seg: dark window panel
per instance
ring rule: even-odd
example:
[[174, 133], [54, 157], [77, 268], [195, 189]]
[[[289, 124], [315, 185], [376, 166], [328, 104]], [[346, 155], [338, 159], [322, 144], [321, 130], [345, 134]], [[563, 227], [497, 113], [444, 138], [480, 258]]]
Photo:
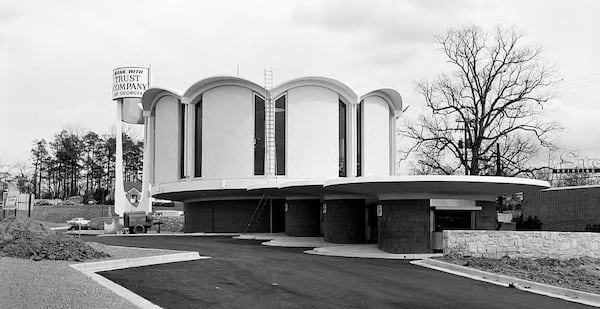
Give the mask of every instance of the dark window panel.
[[254, 136], [254, 175], [264, 175], [265, 159], [265, 100], [259, 96], [255, 95], [255, 113]]
[[185, 176], [185, 159], [184, 161], [185, 155], [185, 104], [180, 104], [180, 118], [179, 116], [180, 122], [180, 152], [180, 178], [184, 178]]
[[195, 103], [195, 153], [194, 157], [195, 163], [195, 172], [194, 170], [195, 177], [201, 177], [202, 173], [202, 101]]
[[286, 133], [286, 96], [284, 95], [276, 100], [275, 105], [275, 137], [276, 159], [276, 175], [285, 175], [286, 171], [286, 164], [285, 160], [286, 156], [286, 139], [285, 141]]
[[362, 112], [363, 105], [363, 101], [362, 101], [358, 104], [357, 109], [357, 122], [356, 120], [357, 126], [357, 165], [356, 176], [362, 176], [362, 145], [363, 141], [362, 132], [362, 118], [363, 110]]
[[346, 168], [346, 151], [347, 147], [346, 134], [346, 106], [340, 99], [339, 104], [339, 177], [347, 177]]

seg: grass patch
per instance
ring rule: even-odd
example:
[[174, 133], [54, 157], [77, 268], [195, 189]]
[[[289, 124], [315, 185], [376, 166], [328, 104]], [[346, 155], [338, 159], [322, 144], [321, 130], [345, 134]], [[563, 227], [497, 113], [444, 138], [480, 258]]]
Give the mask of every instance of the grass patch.
[[[114, 209], [114, 205], [64, 205], [60, 206], [32, 206], [31, 214], [31, 218], [35, 220], [57, 223], [66, 223], [67, 220], [78, 217], [82, 217], [86, 219], [105, 217], [110, 217], [109, 209]], [[178, 205], [174, 207], [153, 207], [153, 211], [158, 210], [183, 210], [183, 205]], [[27, 212], [21, 212], [19, 215], [27, 216]]]
[[103, 205], [65, 205], [61, 206], [34, 206], [31, 213], [32, 219], [56, 223], [66, 223], [67, 220], [78, 217], [82, 217], [88, 219], [98, 217], [109, 216], [109, 206], [111, 210], [113, 206]]

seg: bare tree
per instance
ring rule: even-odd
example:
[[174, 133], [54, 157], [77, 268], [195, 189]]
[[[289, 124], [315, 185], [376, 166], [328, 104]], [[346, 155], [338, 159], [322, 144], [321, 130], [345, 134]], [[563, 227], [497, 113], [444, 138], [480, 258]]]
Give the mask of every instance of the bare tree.
[[[418, 164], [442, 174], [455, 174], [464, 169], [465, 174], [477, 175], [496, 174], [496, 160], [500, 156], [501, 174], [513, 176], [521, 174], [533, 175], [536, 170], [530, 162], [539, 152], [541, 148], [551, 148], [551, 133], [559, 129], [558, 123], [544, 121], [539, 115], [553, 96], [551, 89], [558, 81], [553, 70], [540, 60], [541, 47], [521, 47], [522, 34], [512, 29], [497, 28], [493, 33], [487, 33], [476, 26], [449, 30], [445, 35], [436, 37], [441, 49], [454, 70], [451, 74], [441, 74], [434, 81], [417, 83], [417, 90], [424, 98], [429, 115], [422, 115], [416, 124], [408, 123], [400, 132], [416, 142], [406, 153], [418, 153]], [[495, 152], [499, 145], [500, 152]]]
[[0, 193], [7, 188], [4, 187], [6, 183], [12, 180], [13, 175], [14, 171], [14, 165], [10, 164], [9, 163], [9, 162], [1, 157], [0, 158]]

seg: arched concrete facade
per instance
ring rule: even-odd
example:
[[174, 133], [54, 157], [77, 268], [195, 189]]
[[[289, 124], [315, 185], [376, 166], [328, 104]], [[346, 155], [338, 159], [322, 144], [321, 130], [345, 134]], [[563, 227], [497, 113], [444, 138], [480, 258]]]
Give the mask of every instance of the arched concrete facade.
[[182, 119], [180, 113], [180, 101], [176, 98], [172, 96], [164, 96], [157, 100], [154, 111], [155, 124], [154, 149], [155, 163], [154, 167], [155, 175], [155, 181], [159, 183], [168, 182], [173, 182], [179, 180], [179, 166], [181, 165], [180, 156], [181, 151], [179, 142], [181, 139], [181, 123]]
[[[149, 173], [154, 192], [160, 193], [166, 188], [188, 188], [207, 189], [224, 187], [223, 182], [252, 185], [266, 183], [273, 179], [277, 182], [305, 179], [326, 179], [340, 177], [342, 165], [344, 170], [344, 177], [352, 177], [357, 175], [357, 108], [360, 99], [350, 87], [334, 79], [322, 77], [303, 77], [286, 82], [268, 91], [255, 83], [236, 77], [221, 76], [208, 78], [195, 83], [184, 92], [165, 88], [151, 88], [145, 92], [142, 101], [148, 128], [148, 144], [153, 146], [149, 155], [152, 169]], [[394, 174], [394, 153], [395, 119], [401, 112], [401, 98], [393, 89], [375, 90], [361, 98], [365, 103], [364, 121], [360, 127], [365, 133], [364, 162], [366, 175], [386, 176]], [[257, 139], [255, 129], [257, 118], [255, 97], [265, 101], [265, 139], [281, 130], [285, 131], [284, 141], [285, 155], [280, 158], [285, 161], [285, 172], [275, 173], [275, 168], [269, 168], [270, 158], [279, 158], [276, 147], [265, 147], [265, 173], [256, 174], [255, 150]], [[268, 105], [285, 96], [285, 125], [281, 128], [268, 124]], [[394, 118], [382, 124], [381, 118]], [[340, 124], [342, 111], [345, 124]]]
[[364, 176], [395, 175], [396, 150], [395, 137], [396, 120], [402, 112], [402, 99], [399, 93], [392, 89], [385, 88], [370, 92], [361, 97], [360, 101], [357, 122], [358, 131], [357, 138], [361, 140], [357, 144], [357, 151], [362, 155], [358, 158], [360, 170], [360, 176]]
[[[251, 178], [253, 174], [253, 145], [254, 139], [253, 132], [254, 128], [253, 105], [254, 91], [244, 87], [231, 85], [211, 89], [201, 94], [203, 100], [195, 104], [202, 104], [202, 166], [200, 178], [216, 179], [239, 178]], [[198, 161], [190, 160], [191, 165]], [[199, 156], [195, 152], [192, 157]]]

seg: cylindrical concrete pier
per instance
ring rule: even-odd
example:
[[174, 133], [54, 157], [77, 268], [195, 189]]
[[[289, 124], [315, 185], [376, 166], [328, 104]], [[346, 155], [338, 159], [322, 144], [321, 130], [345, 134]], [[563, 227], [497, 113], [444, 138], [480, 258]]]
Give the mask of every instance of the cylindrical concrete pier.
[[212, 203], [208, 201], [198, 202], [184, 203], [184, 211], [185, 215], [184, 220], [184, 233], [205, 232], [214, 232], [214, 211]]
[[427, 253], [431, 252], [430, 211], [430, 204], [428, 199], [424, 200], [387, 200], [378, 202], [382, 208], [382, 212], [378, 219], [379, 227], [378, 248], [384, 251], [392, 253]]
[[[246, 200], [222, 200], [191, 202], [185, 204], [185, 223], [184, 230], [186, 233], [193, 232], [222, 232], [241, 233], [245, 231], [252, 218], [260, 200], [258, 199], [250, 199]], [[251, 228], [248, 232], [252, 233], [263, 232], [269, 232], [270, 227], [269, 222], [269, 206], [265, 205], [261, 211], [257, 211], [255, 221]]]
[[323, 216], [324, 224], [323, 226], [324, 240], [333, 243], [339, 243], [356, 244], [365, 242], [365, 201], [362, 199], [337, 199], [335, 200], [325, 200], [323, 207]]
[[320, 232], [320, 209], [321, 203], [319, 199], [299, 199], [297, 200], [286, 200], [285, 217], [285, 233], [290, 236], [305, 237], [319, 236]]

